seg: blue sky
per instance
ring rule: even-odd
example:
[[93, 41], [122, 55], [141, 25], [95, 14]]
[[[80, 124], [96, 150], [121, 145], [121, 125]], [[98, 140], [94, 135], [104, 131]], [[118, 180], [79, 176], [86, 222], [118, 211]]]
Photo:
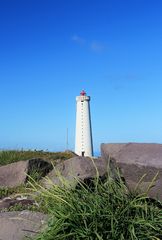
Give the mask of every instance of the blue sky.
[[55, 151], [66, 149], [66, 132], [67, 126], [69, 133], [69, 148], [74, 150], [75, 134], [75, 97], [83, 88], [91, 98], [91, 110], [94, 145], [94, 150], [98, 151], [102, 142], [155, 142], [162, 143], [162, 30], [162, 0], [157, 0], [58, 0], [0, 0], [0, 101], [1, 105], [0, 118], [0, 149], [8, 148], [47, 149]]

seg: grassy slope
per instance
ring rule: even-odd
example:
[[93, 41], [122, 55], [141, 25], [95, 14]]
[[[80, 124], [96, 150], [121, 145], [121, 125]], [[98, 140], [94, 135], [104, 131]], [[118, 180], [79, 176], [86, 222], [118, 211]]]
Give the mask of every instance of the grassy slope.
[[64, 160], [70, 158], [74, 156], [73, 153], [69, 152], [54, 152], [36, 151], [20, 151], [13, 150], [9, 151], [0, 151], [0, 166], [8, 164], [19, 161], [24, 160], [30, 159], [33, 158], [43, 158], [44, 160], [48, 160], [53, 161], [57, 159], [62, 159]]

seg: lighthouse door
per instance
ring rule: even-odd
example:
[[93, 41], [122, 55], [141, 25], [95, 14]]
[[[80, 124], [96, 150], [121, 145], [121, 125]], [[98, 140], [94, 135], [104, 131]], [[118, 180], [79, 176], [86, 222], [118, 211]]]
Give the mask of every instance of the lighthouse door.
[[83, 158], [85, 153], [85, 152], [83, 150], [82, 155]]

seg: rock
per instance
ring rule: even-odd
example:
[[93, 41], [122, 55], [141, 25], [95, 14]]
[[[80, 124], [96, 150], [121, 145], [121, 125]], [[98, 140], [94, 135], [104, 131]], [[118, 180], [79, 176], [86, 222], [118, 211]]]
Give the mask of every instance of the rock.
[[101, 158], [93, 159], [86, 157], [81, 157], [77, 156], [70, 159], [64, 161], [64, 162], [57, 164], [55, 168], [47, 175], [47, 178], [45, 178], [41, 181], [44, 187], [48, 188], [51, 187], [52, 183], [59, 185], [61, 185], [62, 184], [60, 180], [59, 173], [65, 180], [69, 181], [67, 182], [72, 186], [76, 186], [77, 182], [75, 178], [82, 180], [88, 179], [96, 177], [97, 172], [96, 171], [96, 167], [98, 171], [100, 177], [104, 176], [107, 170], [107, 161]]
[[125, 144], [101, 144], [101, 154], [103, 159], [110, 159], [110, 167], [113, 172], [115, 167], [117, 167], [120, 169], [123, 176], [130, 190], [133, 190], [137, 185], [137, 184], [143, 175], [146, 174], [138, 188], [138, 190], [143, 192], [147, 191], [147, 190], [156, 174], [158, 175], [152, 187], [149, 192], [149, 197], [162, 200], [162, 144], [131, 143]]
[[0, 187], [15, 187], [19, 186], [27, 181], [27, 175], [37, 174], [38, 175], [39, 174], [38, 178], [45, 176], [49, 171], [53, 169], [52, 164], [48, 163], [48, 162], [38, 158], [39, 159], [32, 159], [24, 161], [21, 161], [10, 164], [3, 166], [0, 167]]
[[48, 219], [47, 215], [41, 214], [43, 213], [26, 211], [22, 211], [20, 212], [8, 212], [0, 213], [0, 240], [22, 240], [26, 237], [24, 236], [32, 237], [39, 233], [42, 228], [43, 227], [44, 227]]
[[35, 204], [35, 201], [31, 199], [20, 199], [16, 198], [14, 199], [7, 197], [9, 198], [5, 198], [1, 200], [0, 201], [0, 211], [6, 209], [7, 209], [14, 206], [18, 204], [23, 206], [27, 206]]

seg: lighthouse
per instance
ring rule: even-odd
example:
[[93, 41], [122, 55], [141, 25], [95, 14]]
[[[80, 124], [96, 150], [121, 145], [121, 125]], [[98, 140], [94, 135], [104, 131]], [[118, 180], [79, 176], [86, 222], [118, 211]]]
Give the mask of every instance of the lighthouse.
[[93, 151], [92, 132], [91, 124], [90, 107], [90, 96], [87, 96], [85, 91], [83, 90], [80, 94], [80, 96], [77, 96], [76, 99], [76, 127], [75, 146], [75, 153], [80, 156], [87, 156], [92, 157], [93, 155]]

